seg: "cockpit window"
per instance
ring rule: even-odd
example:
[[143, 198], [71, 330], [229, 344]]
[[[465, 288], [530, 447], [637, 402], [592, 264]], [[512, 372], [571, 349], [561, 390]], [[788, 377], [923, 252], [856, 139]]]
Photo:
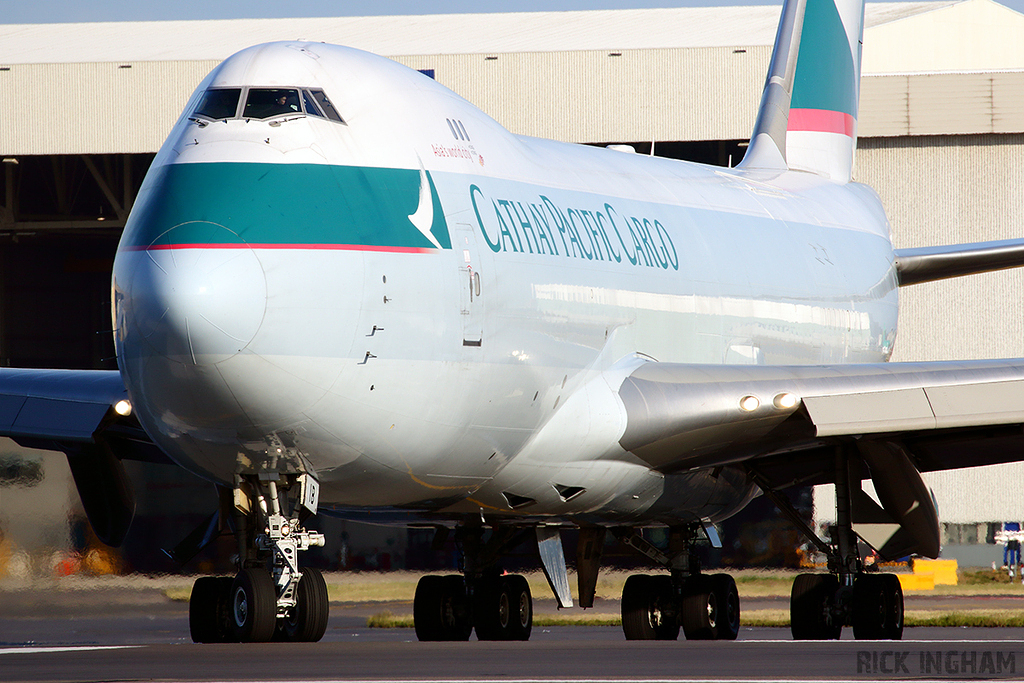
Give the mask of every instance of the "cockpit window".
[[303, 106], [308, 115], [324, 118], [324, 114], [320, 110], [308, 90], [302, 90]]
[[[196, 108], [190, 116], [200, 125], [207, 125], [201, 119], [222, 120], [238, 118], [263, 120], [281, 116], [300, 117], [304, 114], [345, 124], [343, 120], [323, 90], [317, 89], [283, 88], [211, 88], [203, 93]], [[239, 113], [239, 103], [243, 99], [244, 105]]]
[[243, 114], [244, 118], [264, 119], [282, 115], [295, 114], [301, 114], [302, 110], [297, 89], [251, 88], [248, 93]]
[[241, 92], [240, 88], [207, 89], [194, 112], [194, 116], [201, 116], [212, 119], [225, 119], [235, 117]]
[[345, 123], [342, 118], [328, 98], [323, 90], [315, 89], [311, 89], [310, 92], [313, 98], [324, 113], [328, 119], [341, 123]]

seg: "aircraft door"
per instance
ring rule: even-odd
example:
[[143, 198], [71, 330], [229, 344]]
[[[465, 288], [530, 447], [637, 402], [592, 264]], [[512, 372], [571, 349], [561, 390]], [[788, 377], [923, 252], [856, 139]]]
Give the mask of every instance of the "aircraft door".
[[477, 236], [473, 226], [463, 223], [455, 223], [453, 247], [456, 252], [459, 266], [459, 281], [461, 315], [463, 335], [462, 343], [464, 347], [482, 347], [483, 327], [483, 293], [481, 285], [480, 266], [480, 254], [477, 243]]

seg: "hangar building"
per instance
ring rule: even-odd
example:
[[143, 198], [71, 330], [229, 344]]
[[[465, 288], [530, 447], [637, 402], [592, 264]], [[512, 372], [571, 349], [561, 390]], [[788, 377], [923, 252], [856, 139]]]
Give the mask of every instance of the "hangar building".
[[[113, 368], [109, 315], [109, 275], [117, 239], [145, 170], [196, 85], [221, 59], [249, 45], [270, 40], [309, 40], [344, 44], [383, 54], [432, 75], [517, 133], [591, 144], [626, 143], [645, 153], [727, 165], [740, 161], [753, 124], [779, 16], [778, 6], [732, 7], [385, 17], [19, 25], [0, 25], [0, 362], [1, 366]], [[887, 208], [897, 248], [1020, 237], [1024, 215], [1024, 16], [990, 0], [872, 3], [867, 5], [856, 179], [875, 187]], [[901, 317], [894, 361], [1024, 356], [1024, 271], [1008, 271], [907, 288], [901, 292]], [[1020, 491], [1024, 466], [1011, 465], [930, 476], [947, 529], [947, 542], [983, 541], [991, 522], [1024, 519]], [[187, 479], [158, 485], [140, 475], [160, 508], [173, 488], [179, 503], [195, 488]], [[35, 456], [9, 445], [0, 447], [0, 460], [26, 464]], [[57, 459], [46, 460], [48, 476], [67, 476]], [[822, 519], [828, 518], [828, 492], [818, 497]], [[12, 517], [0, 502], [0, 526]]]

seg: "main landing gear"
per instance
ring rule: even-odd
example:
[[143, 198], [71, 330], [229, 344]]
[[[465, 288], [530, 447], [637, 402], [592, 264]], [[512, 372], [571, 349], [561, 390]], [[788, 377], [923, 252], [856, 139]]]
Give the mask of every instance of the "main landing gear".
[[[456, 540], [463, 550], [464, 575], [423, 576], [418, 583], [414, 600], [414, 624], [418, 639], [422, 641], [467, 641], [475, 628], [478, 640], [528, 641], [532, 631], [533, 609], [531, 590], [524, 576], [501, 574], [495, 563], [503, 552], [519, 544], [528, 532], [502, 527], [495, 528], [489, 539], [484, 543], [482, 529], [478, 527], [459, 527], [456, 532]], [[446, 530], [441, 533], [442, 538], [447, 535]]]
[[801, 574], [795, 579], [791, 600], [791, 629], [794, 640], [813, 640], [840, 639], [843, 625], [852, 625], [855, 638], [873, 640], [901, 640], [903, 631], [904, 604], [901, 586], [896, 575], [858, 572], [840, 575], [844, 581], [832, 574]]
[[840, 638], [843, 626], [852, 626], [855, 639], [886, 640], [901, 640], [904, 626], [904, 601], [901, 586], [896, 574], [866, 573], [859, 554], [856, 535], [853, 530], [852, 497], [851, 484], [860, 484], [851, 477], [850, 461], [846, 449], [838, 448], [836, 456], [836, 523], [830, 544], [825, 543], [804, 523], [788, 500], [762, 482], [758, 482], [763, 491], [790, 520], [794, 522], [828, 559], [829, 574], [800, 574], [794, 582], [791, 597], [791, 629], [794, 640], [828, 640]]
[[708, 575], [701, 573], [694, 543], [699, 526], [670, 528], [670, 550], [667, 554], [632, 530], [617, 532], [620, 540], [669, 570], [669, 575], [631, 575], [623, 587], [621, 602], [622, 629], [627, 640], [676, 640], [681, 629], [688, 640], [735, 640], [739, 632], [740, 620], [740, 601], [734, 580], [727, 574]]
[[204, 577], [196, 580], [190, 597], [189, 614], [190, 631], [194, 642], [263, 642], [273, 640], [299, 642], [315, 642], [321, 639], [327, 628], [329, 605], [326, 584], [321, 573], [313, 568], [298, 569], [298, 553], [325, 542], [322, 535], [305, 529], [300, 523], [317, 509], [317, 484], [308, 474], [237, 477], [233, 500], [235, 532], [239, 545], [239, 571], [235, 577]]

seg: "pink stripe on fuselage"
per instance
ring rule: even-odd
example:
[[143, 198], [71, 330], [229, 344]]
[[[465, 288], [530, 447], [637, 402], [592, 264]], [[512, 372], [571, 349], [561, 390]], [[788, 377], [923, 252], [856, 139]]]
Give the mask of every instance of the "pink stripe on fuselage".
[[253, 244], [231, 243], [194, 243], [190, 244], [156, 244], [148, 246], [135, 246], [126, 248], [131, 251], [165, 250], [176, 249], [240, 249], [244, 248], [261, 249], [327, 250], [365, 251], [397, 253], [430, 253], [438, 250], [430, 248], [335, 244]]
[[855, 120], [853, 116], [843, 112], [815, 109], [790, 109], [787, 129], [791, 131], [808, 131], [840, 133], [853, 138]]

